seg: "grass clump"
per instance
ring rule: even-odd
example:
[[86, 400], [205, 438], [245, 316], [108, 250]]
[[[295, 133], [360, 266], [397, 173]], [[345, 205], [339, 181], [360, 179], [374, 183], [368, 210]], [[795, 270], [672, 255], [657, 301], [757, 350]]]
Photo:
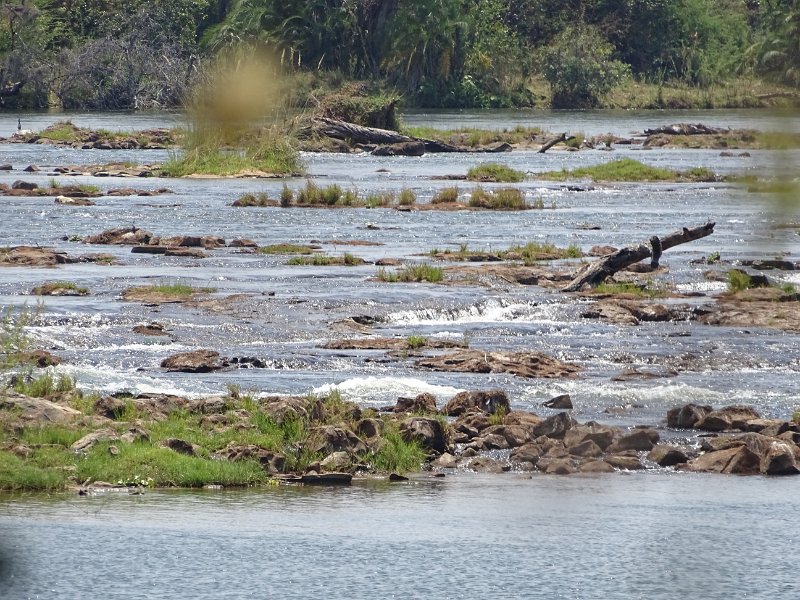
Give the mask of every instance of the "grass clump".
[[31, 312], [26, 308], [19, 309], [9, 306], [0, 310], [0, 370], [5, 370], [17, 366], [25, 352], [29, 350], [32, 344], [30, 338], [25, 331], [25, 327], [29, 324], [32, 318]]
[[401, 206], [413, 206], [416, 202], [416, 195], [411, 189], [407, 188], [403, 188], [400, 192], [398, 196], [398, 204]]
[[746, 273], [738, 269], [732, 269], [727, 272], [728, 292], [732, 294], [746, 290], [753, 287], [752, 278]]
[[260, 192], [256, 193], [245, 193], [233, 202], [232, 206], [237, 207], [264, 207], [275, 206], [276, 202], [270, 198], [266, 192]]
[[523, 172], [519, 171], [498, 163], [484, 163], [471, 168], [467, 171], [467, 179], [473, 181], [489, 182], [512, 183], [517, 183], [522, 181], [525, 176]]
[[34, 295], [44, 296], [45, 295], [71, 295], [84, 296], [89, 294], [88, 288], [80, 286], [74, 283], [66, 281], [57, 281], [53, 282], [50, 282], [34, 287], [31, 292]]
[[56, 375], [49, 370], [44, 373], [35, 377], [30, 374], [14, 376], [13, 385], [15, 391], [26, 396], [42, 398], [57, 394], [69, 392], [75, 390], [75, 380], [68, 375], [62, 374]]
[[444, 272], [442, 268], [424, 263], [413, 265], [407, 265], [394, 272], [381, 268], [378, 272], [377, 277], [379, 281], [386, 282], [423, 282], [438, 283], [444, 280]]
[[404, 440], [396, 423], [390, 421], [386, 426], [382, 437], [383, 442], [370, 460], [373, 467], [379, 471], [388, 472], [399, 472], [418, 471], [426, 458], [426, 453], [417, 442]]
[[498, 253], [500, 257], [505, 260], [521, 260], [526, 266], [530, 266], [540, 261], [582, 257], [583, 253], [577, 245], [573, 244], [566, 248], [561, 248], [549, 243], [529, 242], [522, 246], [518, 245], [510, 247], [508, 250]]
[[716, 175], [708, 168], [698, 167], [682, 172], [650, 166], [633, 159], [624, 158], [597, 165], [568, 170], [548, 172], [538, 175], [541, 179], [564, 180], [572, 178], [589, 178], [596, 181], [621, 182], [669, 181], [677, 182], [684, 181], [716, 181]]
[[63, 489], [66, 481], [66, 474], [65, 470], [59, 470], [38, 466], [29, 461], [20, 458], [9, 452], [0, 451], [0, 491], [20, 491], [29, 490], [52, 491]]
[[289, 259], [286, 265], [298, 266], [296, 265], [307, 266], [354, 266], [364, 264], [364, 260], [350, 253], [345, 253], [340, 256], [333, 256], [322, 254], [316, 254], [312, 256], [296, 256]]
[[471, 191], [469, 202], [469, 206], [475, 208], [482, 208], [492, 210], [523, 210], [527, 208], [525, 199], [525, 195], [523, 191], [515, 188], [504, 188], [491, 191], [478, 187]]
[[431, 204], [455, 203], [458, 201], [459, 193], [458, 187], [447, 187], [438, 191], [431, 199]]
[[264, 254], [298, 254], [309, 255], [313, 253], [314, 248], [310, 246], [286, 243], [280, 243], [257, 248], [258, 252]]
[[217, 288], [209, 287], [196, 288], [185, 284], [175, 283], [162, 283], [148, 286], [141, 286], [130, 288], [123, 293], [123, 297], [127, 300], [140, 301], [179, 301], [188, 300], [198, 294], [209, 293], [215, 292]]
[[414, 350], [419, 349], [427, 345], [427, 338], [423, 336], [417, 335], [411, 335], [406, 340], [408, 348]]

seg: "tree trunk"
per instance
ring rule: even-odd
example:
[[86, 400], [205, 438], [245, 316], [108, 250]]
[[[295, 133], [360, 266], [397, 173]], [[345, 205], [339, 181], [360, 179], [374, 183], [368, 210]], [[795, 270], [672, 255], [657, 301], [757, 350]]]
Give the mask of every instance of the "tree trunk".
[[538, 153], [544, 153], [559, 142], [564, 142], [568, 139], [572, 139], [573, 135], [571, 138], [567, 138], [566, 133], [562, 133], [561, 135], [548, 141], [539, 149]]
[[603, 257], [581, 269], [573, 280], [561, 291], [570, 292], [578, 291], [585, 285], [595, 286], [614, 274], [618, 271], [647, 258], [652, 257], [651, 266], [657, 267], [662, 252], [677, 245], [703, 238], [713, 233], [715, 223], [711, 221], [705, 224], [691, 229], [684, 228], [661, 238], [653, 236], [648, 243], [643, 243], [636, 246], [623, 248]]
[[322, 117], [313, 119], [313, 127], [315, 131], [328, 137], [365, 144], [397, 144], [413, 142], [423, 142], [426, 152], [462, 152], [466, 150], [441, 142], [421, 138], [417, 138], [401, 134], [395, 131], [363, 126], [335, 119]]

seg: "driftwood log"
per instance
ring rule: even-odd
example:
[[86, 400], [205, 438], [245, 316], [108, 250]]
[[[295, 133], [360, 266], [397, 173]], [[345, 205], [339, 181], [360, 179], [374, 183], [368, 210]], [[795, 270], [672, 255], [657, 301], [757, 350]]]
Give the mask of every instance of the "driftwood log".
[[464, 149], [442, 142], [409, 136], [390, 130], [362, 126], [344, 121], [323, 117], [313, 119], [313, 129], [318, 133], [335, 139], [348, 140], [354, 143], [367, 144], [404, 144], [414, 142], [421, 142], [427, 152], [466, 152]]
[[699, 123], [695, 124], [685, 123], [680, 123], [644, 130], [644, 135], [649, 136], [658, 134], [679, 135], [712, 135], [730, 132], [730, 129], [709, 126]]
[[579, 291], [586, 285], [593, 286], [603, 282], [606, 278], [623, 269], [647, 258], [651, 258], [651, 267], [657, 267], [662, 252], [672, 247], [708, 236], [714, 231], [715, 223], [711, 221], [705, 224], [694, 228], [684, 228], [662, 237], [653, 236], [649, 241], [635, 246], [623, 248], [603, 257], [581, 269], [576, 276], [562, 291], [569, 292]]
[[538, 151], [538, 153], [544, 153], [559, 142], [564, 142], [570, 139], [574, 139], [574, 135], [567, 139], [566, 133], [562, 133], [561, 135], [550, 140], [545, 143]]

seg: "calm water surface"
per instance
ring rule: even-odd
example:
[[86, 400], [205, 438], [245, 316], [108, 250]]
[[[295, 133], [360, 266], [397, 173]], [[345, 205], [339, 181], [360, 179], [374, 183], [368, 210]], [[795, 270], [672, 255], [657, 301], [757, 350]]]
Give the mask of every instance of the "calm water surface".
[[622, 474], [603, 477], [460, 476], [398, 484], [363, 484], [336, 490], [284, 488], [255, 492], [149, 492], [142, 496], [0, 498], [0, 534], [6, 558], [5, 578], [0, 583], [2, 598], [349, 598], [470, 598], [667, 599], [796, 598], [799, 592], [795, 562], [797, 481], [670, 474]]

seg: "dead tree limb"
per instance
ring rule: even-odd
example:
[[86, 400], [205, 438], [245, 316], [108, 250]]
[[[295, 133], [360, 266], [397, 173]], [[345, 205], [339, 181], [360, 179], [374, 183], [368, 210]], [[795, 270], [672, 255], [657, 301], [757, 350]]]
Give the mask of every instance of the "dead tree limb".
[[713, 135], [725, 133], [729, 133], [730, 129], [708, 126], [701, 123], [694, 124], [690, 123], [678, 123], [644, 130], [644, 135], [649, 136], [657, 134], [680, 135]]
[[550, 140], [545, 143], [538, 151], [538, 153], [544, 153], [559, 142], [564, 142], [568, 139], [565, 132], [561, 134], [561, 135]]
[[323, 117], [313, 119], [313, 127], [315, 131], [328, 137], [344, 140], [348, 140], [354, 143], [367, 144], [399, 144], [413, 142], [423, 142], [426, 152], [464, 152], [464, 149], [442, 142], [409, 136], [390, 130], [362, 126], [344, 121]]
[[661, 252], [678, 245], [705, 237], [713, 233], [715, 223], [710, 221], [703, 225], [689, 229], [684, 227], [682, 230], [676, 231], [660, 238], [653, 236], [648, 243], [643, 243], [636, 246], [626, 247], [603, 257], [581, 269], [573, 280], [561, 291], [570, 292], [578, 291], [585, 285], [593, 286], [603, 282], [606, 278], [629, 266], [647, 258], [652, 257], [651, 266], [657, 267]]

